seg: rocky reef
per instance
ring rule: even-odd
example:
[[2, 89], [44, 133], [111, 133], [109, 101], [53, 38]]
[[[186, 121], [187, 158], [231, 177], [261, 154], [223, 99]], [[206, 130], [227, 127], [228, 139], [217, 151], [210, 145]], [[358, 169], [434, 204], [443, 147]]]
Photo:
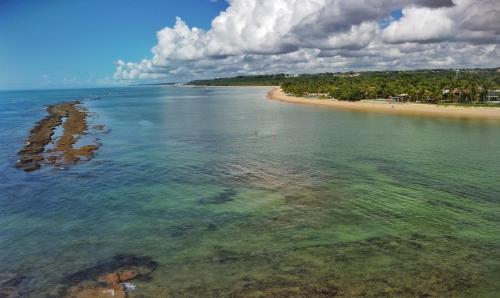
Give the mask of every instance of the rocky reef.
[[[21, 169], [30, 172], [38, 169], [44, 164], [49, 164], [54, 166], [69, 165], [74, 164], [82, 160], [90, 160], [101, 144], [96, 141], [92, 144], [85, 145], [78, 148], [74, 148], [75, 143], [84, 135], [88, 133], [88, 126], [87, 119], [89, 115], [88, 111], [81, 107], [79, 101], [72, 101], [74, 102], [55, 104], [47, 107], [48, 116], [36, 123], [34, 127], [30, 130], [30, 134], [23, 147], [18, 153], [20, 157], [15, 166]], [[57, 139], [54, 135], [58, 127], [62, 127], [62, 133]], [[52, 145], [50, 149], [48, 145]]]
[[69, 275], [62, 279], [62, 283], [68, 286], [60, 293], [57, 296], [61, 297], [74, 298], [103, 297], [101, 298], [112, 297], [118, 298], [123, 297], [127, 297], [129, 292], [134, 291], [135, 285], [129, 282], [134, 279], [146, 279], [150, 278], [150, 274], [158, 267], [158, 263], [148, 257], [132, 255], [116, 255], [112, 260], [101, 263], [94, 266]]
[[20, 283], [25, 279], [25, 276], [19, 274], [8, 272], [3, 272], [5, 273], [0, 273], [0, 297], [5, 298], [10, 298], [19, 297], [21, 296], [18, 288]]

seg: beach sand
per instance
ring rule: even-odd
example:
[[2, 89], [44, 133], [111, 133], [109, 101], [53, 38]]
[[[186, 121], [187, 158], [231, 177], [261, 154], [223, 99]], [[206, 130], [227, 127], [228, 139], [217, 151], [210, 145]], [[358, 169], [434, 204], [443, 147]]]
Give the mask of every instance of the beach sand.
[[335, 108], [339, 109], [363, 112], [370, 112], [422, 116], [429, 116], [453, 118], [464, 119], [494, 121], [500, 121], [500, 108], [490, 107], [467, 107], [441, 106], [430, 104], [408, 103], [400, 103], [378, 102], [366, 100], [355, 102], [345, 101], [341, 101], [333, 99], [317, 99], [291, 96], [284, 93], [280, 87], [275, 87], [267, 94], [269, 99], [299, 104], [308, 104]]

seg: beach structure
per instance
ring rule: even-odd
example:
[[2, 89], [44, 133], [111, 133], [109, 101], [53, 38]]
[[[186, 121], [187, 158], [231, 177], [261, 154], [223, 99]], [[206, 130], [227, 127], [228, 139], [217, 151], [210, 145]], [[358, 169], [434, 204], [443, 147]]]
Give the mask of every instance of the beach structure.
[[408, 101], [409, 97], [410, 96], [406, 93], [405, 93], [403, 94], [402, 94], [395, 96], [392, 97], [393, 100], [399, 102], [404, 102]]
[[489, 102], [496, 102], [496, 103], [500, 102], [500, 89], [495, 89], [497, 90], [488, 90], [488, 92], [486, 96], [486, 101]]

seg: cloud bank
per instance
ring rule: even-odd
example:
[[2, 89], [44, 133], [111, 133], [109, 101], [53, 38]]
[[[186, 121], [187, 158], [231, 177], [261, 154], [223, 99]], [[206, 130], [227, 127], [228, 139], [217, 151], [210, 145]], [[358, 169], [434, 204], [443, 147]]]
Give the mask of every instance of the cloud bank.
[[118, 59], [114, 78], [121, 80], [154, 79], [180, 80], [246, 74], [287, 72], [312, 72], [380, 69], [444, 68], [453, 67], [496, 67], [500, 59], [500, 7], [497, 0], [287, 0], [229, 0], [229, 6], [214, 19], [209, 30], [190, 27], [178, 16], [174, 27], [167, 27], [157, 32], [158, 44], [152, 48], [152, 57], [138, 62], [125, 62]]

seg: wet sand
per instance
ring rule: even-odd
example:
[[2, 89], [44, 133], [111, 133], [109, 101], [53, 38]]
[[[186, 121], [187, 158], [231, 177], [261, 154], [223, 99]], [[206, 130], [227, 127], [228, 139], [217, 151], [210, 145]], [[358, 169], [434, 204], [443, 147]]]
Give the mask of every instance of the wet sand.
[[370, 112], [422, 116], [428, 116], [464, 119], [494, 121], [500, 121], [500, 108], [490, 107], [461, 107], [441, 106], [429, 104], [407, 103], [400, 103], [378, 102], [366, 100], [355, 102], [335, 100], [336, 99], [316, 99], [292, 96], [285, 94], [280, 87], [274, 87], [267, 95], [268, 99], [299, 104], [307, 104], [330, 107], [339, 109], [363, 112]]
[[[46, 108], [49, 115], [41, 120], [30, 130], [30, 134], [24, 146], [18, 153], [21, 156], [15, 166], [28, 172], [39, 169], [44, 164], [49, 164], [56, 166], [73, 164], [81, 160], [87, 160], [91, 159], [94, 153], [99, 147], [98, 143], [75, 148], [73, 146], [81, 136], [87, 133], [87, 122], [88, 112], [79, 106], [80, 102], [76, 101], [68, 103], [63, 103], [51, 105]], [[54, 137], [55, 129], [62, 126], [63, 130], [62, 135], [56, 140]], [[53, 148], [47, 149], [49, 144], [53, 144]]]

